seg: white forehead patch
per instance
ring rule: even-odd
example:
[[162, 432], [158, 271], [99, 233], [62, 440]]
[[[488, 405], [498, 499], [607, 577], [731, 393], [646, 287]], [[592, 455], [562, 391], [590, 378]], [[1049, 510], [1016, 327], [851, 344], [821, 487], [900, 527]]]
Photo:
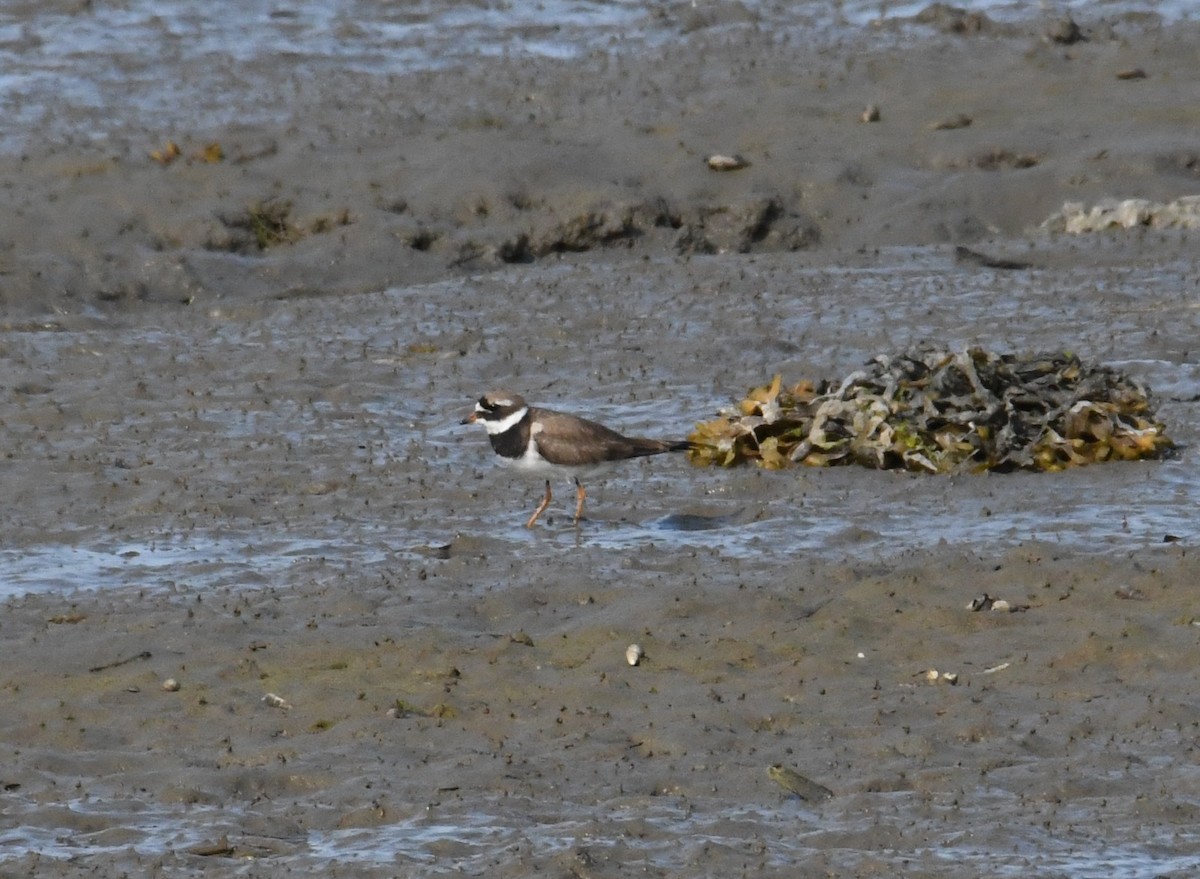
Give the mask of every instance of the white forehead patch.
[[513, 405], [511, 399], [500, 399], [490, 400], [487, 407], [482, 400], [476, 402], [474, 409], [476, 413], [483, 413], [488, 412], [495, 408], [506, 407]]

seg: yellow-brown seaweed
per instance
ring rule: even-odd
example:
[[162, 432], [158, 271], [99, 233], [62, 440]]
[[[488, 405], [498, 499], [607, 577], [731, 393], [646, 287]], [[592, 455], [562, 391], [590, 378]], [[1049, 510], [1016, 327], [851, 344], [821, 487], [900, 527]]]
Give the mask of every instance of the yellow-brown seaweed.
[[689, 439], [697, 445], [690, 455], [694, 464], [728, 466], [750, 462], [770, 470], [796, 465], [829, 466], [854, 463], [873, 468], [943, 473], [964, 470], [1056, 470], [1103, 461], [1160, 457], [1174, 446], [1156, 419], [1150, 392], [1140, 383], [1109, 367], [1088, 365], [1071, 353], [1018, 356], [972, 348], [956, 353], [924, 344], [897, 356], [880, 355], [838, 384], [804, 381], [786, 388], [779, 374], [764, 386], [753, 388], [735, 408], [697, 425]]

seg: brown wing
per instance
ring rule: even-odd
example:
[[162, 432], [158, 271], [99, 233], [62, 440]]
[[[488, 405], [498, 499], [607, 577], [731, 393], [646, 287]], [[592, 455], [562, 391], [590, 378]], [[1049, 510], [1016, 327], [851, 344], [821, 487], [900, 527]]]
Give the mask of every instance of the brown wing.
[[[650, 439], [626, 437], [598, 423], [574, 416], [542, 409], [533, 409], [532, 413], [534, 426], [534, 439], [540, 454], [552, 463], [568, 466], [583, 466], [600, 462], [620, 460], [662, 453], [687, 448], [687, 444], [674, 443]], [[536, 430], [539, 424], [544, 428], [540, 431]]]

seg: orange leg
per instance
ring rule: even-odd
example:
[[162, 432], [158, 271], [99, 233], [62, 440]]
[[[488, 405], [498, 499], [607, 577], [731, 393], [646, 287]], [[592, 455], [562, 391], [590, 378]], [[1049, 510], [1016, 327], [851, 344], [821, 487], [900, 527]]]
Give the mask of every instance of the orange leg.
[[540, 516], [548, 506], [552, 499], [550, 481], [546, 480], [545, 496], [526, 524], [526, 528], [532, 528]]
[[575, 482], [577, 491], [577, 505], [575, 515], [574, 524], [577, 526], [582, 515], [586, 493], [578, 478], [575, 478]]

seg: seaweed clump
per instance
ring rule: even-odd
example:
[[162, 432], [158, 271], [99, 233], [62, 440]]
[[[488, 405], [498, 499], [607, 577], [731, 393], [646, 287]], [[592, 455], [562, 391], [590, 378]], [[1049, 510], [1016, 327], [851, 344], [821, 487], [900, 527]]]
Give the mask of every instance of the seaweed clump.
[[824, 466], [855, 464], [878, 469], [899, 469], [935, 473], [993, 470], [1053, 471], [1096, 462], [1160, 457], [1174, 446], [1155, 417], [1152, 397], [1146, 387], [1112, 368], [1085, 364], [1074, 354], [1060, 353], [1025, 356], [993, 353], [977, 347], [957, 353], [923, 344], [897, 356], [877, 356], [838, 384], [804, 381], [785, 389], [778, 374], [769, 385], [752, 389], [734, 410], [723, 411], [718, 419], [698, 424], [689, 438], [697, 446], [690, 454], [693, 464], [731, 466], [751, 461], [771, 470], [795, 465]]

